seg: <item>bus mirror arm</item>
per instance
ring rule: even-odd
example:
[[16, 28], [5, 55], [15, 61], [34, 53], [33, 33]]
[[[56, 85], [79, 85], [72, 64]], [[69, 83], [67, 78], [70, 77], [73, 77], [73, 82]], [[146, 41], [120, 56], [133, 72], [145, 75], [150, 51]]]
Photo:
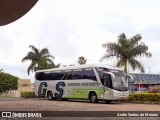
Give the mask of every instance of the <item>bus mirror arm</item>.
[[[133, 82], [133, 76], [129, 74], [126, 74], [126, 78], [128, 75], [131, 79], [131, 82]], [[128, 83], [128, 80], [127, 81]]]
[[[131, 78], [131, 82], [133, 82], [133, 76], [129, 74], [126, 74], [126, 78], [127, 76]], [[127, 84], [129, 84], [129, 80], [127, 78]]]

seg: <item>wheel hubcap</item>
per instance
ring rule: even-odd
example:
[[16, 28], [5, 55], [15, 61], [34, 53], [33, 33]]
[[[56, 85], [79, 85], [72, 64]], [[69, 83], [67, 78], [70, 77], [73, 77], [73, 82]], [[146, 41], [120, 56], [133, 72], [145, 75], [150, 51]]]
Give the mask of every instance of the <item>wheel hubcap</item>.
[[91, 99], [93, 101], [95, 101], [96, 97], [97, 96], [92, 96]]

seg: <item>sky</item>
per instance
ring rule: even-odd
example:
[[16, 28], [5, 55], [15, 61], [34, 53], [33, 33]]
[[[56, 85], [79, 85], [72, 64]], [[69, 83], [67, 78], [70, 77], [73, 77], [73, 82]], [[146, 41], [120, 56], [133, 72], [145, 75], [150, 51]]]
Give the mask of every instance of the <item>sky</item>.
[[[34, 73], [31, 73], [28, 77], [27, 69], [30, 64], [30, 60], [23, 63], [21, 61], [23, 57], [27, 55], [30, 50], [29, 45], [33, 45], [40, 49], [44, 48], [48, 48], [51, 55], [55, 56], [54, 63], [64, 65], [77, 64], [78, 56], [84, 56], [87, 60], [87, 64], [98, 63], [100, 59], [104, 54], [106, 49], [102, 48], [102, 43], [113, 42], [117, 42], [117, 36], [124, 32], [129, 38], [139, 33], [142, 37], [142, 42], [149, 46], [149, 50], [152, 54], [152, 58], [136, 58], [144, 64], [145, 72], [147, 73], [160, 74], [160, 67], [159, 63], [160, 57], [159, 53], [160, 53], [160, 8], [159, 9], [160, 1], [158, 0], [99, 0], [39, 0], [35, 6], [26, 14], [21, 18], [14, 22], [4, 26], [0, 26], [0, 68], [2, 68], [4, 72], [7, 72], [20, 78], [21, 79], [31, 79], [34, 83]], [[115, 65], [117, 59], [113, 59], [105, 60], [101, 63], [111, 64], [109, 65]], [[132, 71], [130, 67], [128, 72], [134, 72], [138, 73], [138, 70]]]

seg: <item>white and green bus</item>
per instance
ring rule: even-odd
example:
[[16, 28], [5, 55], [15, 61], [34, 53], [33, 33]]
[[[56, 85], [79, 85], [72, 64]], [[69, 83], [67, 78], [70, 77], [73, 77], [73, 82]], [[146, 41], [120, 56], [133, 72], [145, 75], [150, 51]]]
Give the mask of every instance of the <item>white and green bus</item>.
[[75, 66], [63, 67], [45, 70], [42, 70], [36, 71], [35, 76], [35, 94], [40, 97], [46, 97], [50, 100], [63, 99], [61, 100], [76, 99], [89, 99], [91, 103], [92, 102], [96, 102], [99, 100], [103, 100], [107, 102], [105, 103], [109, 103], [114, 100], [125, 99], [127, 99], [129, 95], [128, 82], [128, 78], [124, 71], [114, 66], [110, 66], [105, 64], [93, 64], [91, 65], [83, 65]]

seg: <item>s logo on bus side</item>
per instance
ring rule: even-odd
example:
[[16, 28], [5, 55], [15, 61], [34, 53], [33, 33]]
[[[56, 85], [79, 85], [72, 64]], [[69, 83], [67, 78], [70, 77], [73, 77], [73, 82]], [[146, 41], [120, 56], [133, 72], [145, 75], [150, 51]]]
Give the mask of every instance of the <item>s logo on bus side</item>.
[[[60, 87], [65, 87], [65, 83], [63, 82], [58, 82], [56, 85], [56, 90], [60, 93], [54, 93], [54, 96], [57, 98], [61, 98], [63, 96], [64, 90]], [[38, 96], [43, 97], [45, 97], [47, 90], [47, 86], [48, 86], [46, 82], [42, 82], [39, 87], [38, 94]]]
[[59, 91], [59, 95], [58, 93], [54, 93], [54, 96], [57, 98], [61, 98], [64, 92], [62, 88], [60, 88], [60, 86], [64, 87], [65, 85], [65, 83], [63, 82], [58, 82], [56, 85], [56, 90]]

